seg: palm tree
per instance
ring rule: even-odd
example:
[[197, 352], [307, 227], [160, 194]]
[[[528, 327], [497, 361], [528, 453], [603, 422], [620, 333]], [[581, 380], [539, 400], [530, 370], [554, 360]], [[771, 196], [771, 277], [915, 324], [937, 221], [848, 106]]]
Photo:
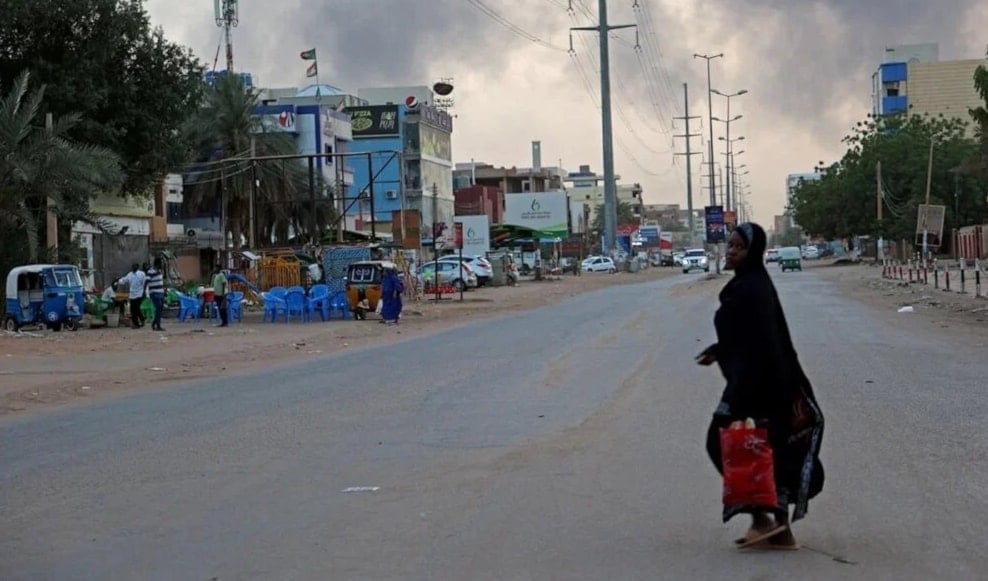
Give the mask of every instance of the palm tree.
[[88, 202], [98, 194], [117, 188], [124, 179], [118, 156], [105, 148], [72, 142], [65, 136], [80, 120], [80, 115], [70, 114], [43, 124], [38, 123], [39, 112], [45, 96], [44, 85], [28, 93], [30, 73], [24, 70], [16, 79], [9, 94], [0, 99], [0, 231], [24, 249], [30, 262], [37, 262], [43, 248], [41, 226], [50, 203], [54, 202], [59, 219], [66, 220], [88, 219]]
[[[296, 160], [250, 162], [252, 148], [256, 157], [295, 155], [297, 150], [293, 139], [286, 133], [265, 131], [254, 111], [258, 103], [258, 92], [244, 84], [237, 75], [225, 75], [206, 91], [204, 105], [191, 120], [189, 131], [197, 149], [199, 162], [187, 181], [191, 203], [199, 208], [223, 208], [234, 246], [239, 249], [243, 233], [250, 230], [249, 206], [253, 188], [255, 197], [255, 224], [258, 241], [286, 241], [291, 231], [300, 232], [308, 222], [310, 206], [304, 202], [308, 182], [307, 169]], [[333, 218], [324, 205], [318, 213], [317, 225], [322, 228]]]

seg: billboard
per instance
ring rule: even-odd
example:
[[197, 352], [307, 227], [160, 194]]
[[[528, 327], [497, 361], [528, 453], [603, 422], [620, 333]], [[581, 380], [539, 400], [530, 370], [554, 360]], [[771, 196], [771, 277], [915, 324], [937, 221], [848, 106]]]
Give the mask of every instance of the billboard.
[[568, 233], [568, 200], [566, 191], [556, 191], [525, 193], [513, 193], [505, 194], [505, 209], [503, 223], [528, 228], [539, 231], [546, 237], [566, 237]]
[[350, 115], [352, 135], [354, 139], [369, 137], [382, 137], [399, 135], [398, 105], [373, 105], [366, 106], [347, 107], [345, 111]]
[[454, 223], [462, 224], [463, 240], [463, 254], [466, 256], [473, 256], [477, 255], [484, 256], [490, 249], [490, 229], [488, 215], [466, 215], [464, 216], [454, 216]]
[[935, 205], [919, 204], [917, 214], [916, 245], [923, 245], [923, 236], [924, 228], [927, 232], [927, 246], [938, 247], [942, 244], [942, 236], [944, 224], [945, 206], [941, 205]]
[[419, 124], [419, 137], [422, 157], [435, 161], [444, 163], [448, 163], [452, 161], [451, 150], [451, 137], [449, 133], [443, 132], [428, 125], [423, 124]]
[[725, 242], [725, 224], [723, 206], [705, 206], [706, 239], [707, 243], [720, 243]]
[[656, 225], [649, 225], [643, 226], [639, 229], [639, 235], [642, 240], [643, 244], [646, 248], [656, 248], [660, 246], [660, 240], [661, 228]]

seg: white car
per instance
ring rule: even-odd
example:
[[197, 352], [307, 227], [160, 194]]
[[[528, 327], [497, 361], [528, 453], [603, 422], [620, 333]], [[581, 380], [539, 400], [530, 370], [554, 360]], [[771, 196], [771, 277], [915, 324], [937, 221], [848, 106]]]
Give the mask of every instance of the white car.
[[[468, 265], [475, 273], [477, 277], [479, 286], [483, 286], [487, 284], [493, 275], [493, 270], [492, 266], [488, 260], [482, 256], [478, 255], [474, 256], [464, 255], [462, 259], [463, 263]], [[439, 258], [440, 262], [450, 261], [455, 263], [459, 261], [459, 255], [447, 255]]]
[[465, 264], [459, 264], [459, 269], [456, 261], [441, 261], [424, 262], [418, 269], [425, 281], [432, 281], [435, 277], [436, 268], [438, 265], [440, 284], [450, 284], [458, 291], [477, 287], [478, 283], [477, 276], [469, 266]]
[[819, 248], [816, 246], [806, 246], [802, 248], [802, 259], [807, 260], [813, 260], [819, 258]]
[[687, 274], [694, 270], [702, 270], [709, 273], [710, 267], [706, 251], [703, 249], [688, 249], [682, 259], [683, 274]]
[[583, 261], [582, 268], [584, 272], [605, 272], [612, 273], [616, 272], [616, 267], [614, 261], [609, 257], [591, 257]]

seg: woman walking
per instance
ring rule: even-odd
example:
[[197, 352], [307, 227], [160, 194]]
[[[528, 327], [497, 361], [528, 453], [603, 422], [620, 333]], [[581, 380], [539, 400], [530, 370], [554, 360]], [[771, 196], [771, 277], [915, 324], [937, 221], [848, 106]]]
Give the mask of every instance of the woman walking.
[[742, 548], [793, 550], [799, 548], [790, 528], [789, 506], [793, 505], [792, 522], [805, 516], [809, 500], [822, 490], [824, 475], [819, 456], [824, 424], [823, 415], [815, 399], [812, 388], [798, 360], [778, 296], [764, 263], [767, 238], [763, 229], [752, 222], [736, 227], [729, 240], [725, 268], [736, 273], [720, 293], [720, 306], [714, 318], [717, 342], [699, 355], [696, 360], [702, 365], [717, 363], [727, 383], [707, 434], [707, 451], [717, 470], [723, 473], [719, 429], [749, 417], [767, 422], [770, 442], [772, 446], [778, 504], [773, 508], [726, 504], [723, 514], [724, 523], [739, 513], [751, 513], [753, 521], [747, 535], [735, 542]]
[[402, 306], [401, 295], [404, 289], [403, 283], [399, 278], [393, 266], [385, 267], [382, 283], [382, 290], [381, 301], [383, 302], [381, 310], [381, 322], [387, 324], [393, 323], [397, 324], [399, 319]]

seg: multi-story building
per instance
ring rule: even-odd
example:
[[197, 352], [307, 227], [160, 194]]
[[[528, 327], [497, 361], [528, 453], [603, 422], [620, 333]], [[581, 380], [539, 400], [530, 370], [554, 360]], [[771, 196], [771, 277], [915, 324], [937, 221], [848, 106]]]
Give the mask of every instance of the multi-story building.
[[974, 125], [970, 124], [969, 109], [984, 105], [974, 86], [973, 77], [978, 66], [985, 64], [985, 59], [973, 59], [940, 61], [938, 44], [909, 45], [887, 48], [884, 61], [873, 75], [873, 116], [906, 113], [913, 115], [941, 116], [961, 119], [969, 123], [969, 129], [973, 135]]
[[433, 245], [433, 232], [439, 231], [442, 236], [451, 235], [454, 212], [451, 136], [453, 128], [452, 117], [445, 111], [434, 106], [433, 90], [424, 86], [359, 89], [358, 93], [368, 104], [346, 108], [353, 121], [353, 141], [349, 146], [349, 151], [369, 154], [369, 162], [353, 161], [355, 182], [350, 194], [360, 200], [349, 213], [360, 228], [367, 231], [367, 223], [372, 222], [378, 233], [392, 231], [392, 218], [396, 213], [415, 212], [420, 225], [419, 240], [405, 240], [401, 242], [407, 249]]
[[454, 192], [455, 202], [455, 216], [484, 215], [489, 217], [489, 224], [493, 225], [502, 223], [505, 204], [505, 194], [497, 187], [479, 185], [473, 186], [468, 185], [463, 187], [457, 187]]
[[[598, 209], [604, 202], [604, 176], [590, 170], [590, 165], [580, 165], [578, 172], [569, 172], [564, 180], [571, 184], [570, 197], [574, 200], [584, 202], [589, 208], [588, 222], [592, 223], [596, 216]], [[644, 216], [643, 191], [640, 184], [622, 184], [618, 183], [616, 189], [616, 197], [618, 201], [630, 204], [632, 208], [634, 219], [640, 222]], [[615, 180], [620, 181], [620, 175], [615, 175]]]
[[808, 173], [797, 173], [787, 175], [786, 184], [786, 214], [789, 218], [789, 227], [797, 227], [794, 217], [794, 198], [796, 190], [800, 183], [807, 181], [813, 181], [821, 179], [824, 174], [820, 172], [812, 172]]

